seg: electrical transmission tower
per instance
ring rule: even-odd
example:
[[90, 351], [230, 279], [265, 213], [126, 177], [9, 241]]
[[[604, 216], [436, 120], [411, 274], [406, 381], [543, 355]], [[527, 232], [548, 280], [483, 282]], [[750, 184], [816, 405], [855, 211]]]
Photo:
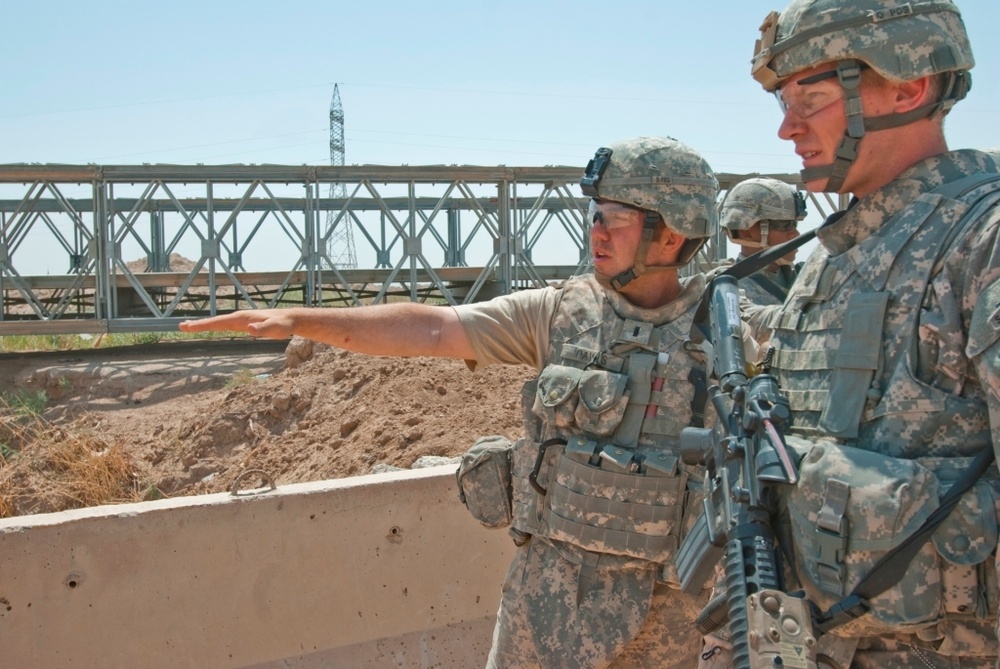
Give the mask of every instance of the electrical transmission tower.
[[[353, 236], [352, 221], [348, 212], [344, 214], [335, 229], [334, 225], [338, 212], [330, 208], [327, 217], [327, 228], [328, 240], [327, 253], [331, 262], [339, 268], [354, 269], [357, 265]], [[343, 166], [345, 161], [344, 116], [337, 83], [335, 84], [330, 109], [330, 165], [335, 166]], [[346, 186], [342, 183], [331, 183], [329, 189], [329, 199], [346, 199]]]

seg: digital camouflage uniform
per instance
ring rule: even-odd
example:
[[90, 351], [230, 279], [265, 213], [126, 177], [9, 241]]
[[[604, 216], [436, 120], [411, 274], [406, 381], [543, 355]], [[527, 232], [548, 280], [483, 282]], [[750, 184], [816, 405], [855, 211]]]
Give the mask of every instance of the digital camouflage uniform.
[[[623, 285], [632, 279], [624, 272], [616, 277], [580, 276], [561, 286], [525, 291], [483, 303], [455, 307], [481, 364], [529, 364], [540, 370], [538, 378], [524, 387], [525, 437], [513, 445], [511, 465], [513, 491], [511, 533], [518, 547], [504, 583], [488, 668], [506, 669], [690, 667], [702, 644], [692, 622], [707, 601], [707, 593], [693, 597], [678, 590], [673, 555], [683, 535], [689, 492], [698, 488], [698, 470], [679, 462], [680, 429], [702, 421], [704, 355], [687, 347], [692, 316], [706, 283], [702, 274], [686, 279], [679, 297], [659, 308], [645, 309], [632, 305], [612, 285]], [[642, 138], [603, 149], [587, 169], [590, 195], [669, 215], [670, 227], [706, 238], [714, 227], [715, 180], [704, 160], [675, 140]], [[629, 274], [659, 270], [634, 266]]]
[[[729, 189], [719, 206], [720, 225], [726, 230], [731, 243], [737, 245], [758, 246], [762, 251], [774, 245], [769, 239], [769, 229], [773, 222], [789, 222], [796, 223], [804, 219], [806, 212], [804, 196], [791, 185], [776, 179], [760, 177], [755, 177], [740, 182]], [[782, 258], [774, 263], [778, 266], [772, 270], [771, 265], [738, 280], [739, 289], [748, 301], [756, 305], [770, 305], [782, 303], [797, 274], [797, 269], [788, 261]], [[734, 232], [752, 229], [756, 225], [760, 225], [760, 242], [753, 242], [735, 237]], [[740, 262], [748, 256], [741, 252], [735, 262]]]
[[[756, 310], [750, 323], [777, 348], [772, 370], [789, 398], [794, 420], [789, 442], [802, 455], [800, 483], [785, 498], [785, 521], [791, 530], [798, 583], [822, 609], [844, 597], [879, 557], [919, 526], [975, 453], [1000, 443], [1000, 256], [998, 241], [1000, 189], [996, 161], [980, 151], [955, 151], [925, 159], [830, 218], [818, 233], [820, 245], [807, 260], [784, 305]], [[845, 93], [848, 127], [834, 164], [803, 169], [803, 181], [828, 176], [828, 190], [839, 189], [866, 132], [905, 124], [945, 110], [966, 94], [972, 58], [963, 24], [953, 3], [796, 0], [780, 15], [767, 17], [754, 61], [754, 76], [770, 91], [795, 73], [832, 61]], [[997, 474], [994, 466], [969, 492], [910, 563], [900, 584], [874, 598], [872, 611], [820, 638], [843, 649], [858, 646], [850, 667], [889, 669], [908, 667], [992, 667], [997, 659]], [[880, 74], [906, 80], [942, 73], [942, 100], [909, 114], [866, 119], [856, 90], [859, 60]]]
[[[514, 534], [520, 545], [505, 581], [490, 667], [687, 667], [701, 643], [691, 624], [706, 599], [675, 591], [676, 578], [670, 558], [679, 541], [681, 517], [688, 487], [697, 487], [690, 470], [678, 462], [678, 434], [691, 421], [695, 387], [687, 377], [704, 363], [685, 349], [694, 308], [706, 283], [701, 276], [691, 278], [679, 298], [660, 309], [646, 310], [632, 306], [614, 291], [601, 287], [592, 276], [573, 278], [562, 288], [542, 289], [555, 294], [556, 311], [547, 313], [523, 293], [502, 300], [522, 300], [521, 308], [548, 318], [549, 353], [536, 384], [528, 390], [532, 405], [526, 438], [517, 443], [513, 454]], [[487, 304], [459, 310], [475, 347], [505, 320]], [[590, 465], [591, 455], [573, 460], [577, 453], [600, 451], [603, 445], [630, 454], [638, 451], [647, 459], [644, 475], [602, 459], [598, 468]], [[633, 449], [617, 448], [614, 441], [630, 441], [629, 435], [615, 434], [629, 406], [644, 413], [648, 403], [657, 407], [655, 418], [645, 418]], [[549, 448], [537, 481], [549, 491], [545, 500], [536, 495], [528, 481], [541, 443], [556, 436], [569, 440], [570, 446]], [[638, 364], [646, 366], [645, 381], [633, 387], [623, 374]], [[583, 496], [607, 500], [604, 510], [588, 509]], [[654, 377], [664, 379], [662, 391], [649, 391]], [[640, 345], [633, 334], [638, 327], [649, 339]], [[657, 352], [665, 352], [666, 363], [657, 363]]]
[[[818, 232], [820, 244], [805, 264], [783, 308], [762, 309], [751, 319], [760, 339], [770, 339], [776, 350], [773, 371], [788, 396], [795, 420], [791, 433], [815, 443], [826, 439], [900, 459], [917, 461], [910, 486], [934, 498], [915, 510], [889, 506], [871, 513], [864, 541], [896, 543], [922, 523], [942, 492], [978, 450], [1000, 441], [1000, 250], [997, 246], [1000, 221], [1000, 180], [985, 184], [957, 200], [932, 193], [935, 186], [996, 168], [982, 152], [963, 151], [937, 156], [912, 167], [892, 183], [862, 199]], [[994, 566], [996, 539], [995, 470], [979, 483], [909, 567], [914, 575], [879, 598], [888, 624], [915, 631], [907, 636], [872, 635], [881, 625], [866, 618], [833, 631], [833, 635], [861, 637], [861, 646], [852, 666], [888, 668], [914, 666], [924, 652], [934, 666], [993, 666], [998, 649], [995, 635], [997, 596]], [[846, 571], [842, 560], [825, 563], [815, 553], [820, 546], [797, 545], [798, 570], [811, 576], [814, 596], [828, 606], [847, 593], [865, 570]], [[811, 489], [808, 475], [789, 499], [791, 521], [801, 534], [829, 531], [816, 518], [827, 505], [828, 489]], [[981, 212], [944, 249], [940, 245], [948, 230], [985, 192]], [[821, 462], [832, 476], [839, 474], [837, 452]], [[950, 664], [956, 654], [982, 659]], [[899, 645], [899, 653], [884, 653], [881, 647]], [[925, 469], [934, 473], [941, 483], [928, 478]]]

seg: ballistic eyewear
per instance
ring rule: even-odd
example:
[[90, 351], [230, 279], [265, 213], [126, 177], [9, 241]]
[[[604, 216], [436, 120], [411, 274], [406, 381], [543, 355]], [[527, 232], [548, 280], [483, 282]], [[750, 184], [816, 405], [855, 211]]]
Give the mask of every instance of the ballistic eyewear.
[[805, 77], [785, 84], [774, 93], [783, 114], [790, 110], [800, 118], [808, 118], [836, 102], [844, 98], [844, 91], [837, 78], [836, 68]]
[[599, 224], [608, 229], [620, 228], [643, 223], [644, 214], [642, 210], [615, 202], [591, 199], [588, 209], [587, 218], [591, 226]]
[[767, 222], [769, 231], [786, 232], [796, 229], [798, 221], [778, 220], [769, 220]]

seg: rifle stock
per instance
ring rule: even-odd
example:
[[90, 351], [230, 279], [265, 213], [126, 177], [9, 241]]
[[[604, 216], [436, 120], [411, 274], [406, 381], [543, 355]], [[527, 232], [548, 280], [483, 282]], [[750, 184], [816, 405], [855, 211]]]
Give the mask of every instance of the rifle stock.
[[790, 417], [788, 403], [774, 377], [766, 373], [750, 375], [744, 356], [738, 291], [735, 278], [720, 274], [707, 287], [711, 375], [717, 382], [708, 391], [717, 420], [713, 428], [685, 428], [680, 436], [683, 461], [706, 466], [703, 511], [681, 545], [676, 559], [683, 591], [699, 592], [722, 561], [726, 594], [713, 600], [699, 618], [699, 629], [704, 635], [728, 622], [733, 651], [732, 666], [738, 669], [760, 669], [778, 666], [816, 668], [816, 639], [808, 606], [805, 600], [784, 593], [771, 521], [774, 486], [796, 483], [798, 473], [785, 448], [782, 429]]

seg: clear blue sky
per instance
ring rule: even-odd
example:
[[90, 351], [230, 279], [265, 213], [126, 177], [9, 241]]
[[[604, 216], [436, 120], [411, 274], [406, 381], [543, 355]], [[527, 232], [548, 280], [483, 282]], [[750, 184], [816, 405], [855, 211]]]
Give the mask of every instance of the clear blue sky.
[[[211, 0], [51, 2], [2, 0], [4, 36], [0, 43], [0, 162], [119, 163], [258, 163], [325, 164], [329, 163], [329, 106], [334, 82], [338, 82], [346, 117], [346, 164], [584, 165], [598, 145], [638, 134], [668, 134], [700, 150], [718, 172], [794, 172], [800, 168], [789, 146], [777, 139], [778, 107], [749, 76], [749, 60], [760, 22], [773, 5], [771, 0], [570, 2], [441, 0], [409, 2]], [[959, 3], [971, 34], [977, 60], [971, 97], [957, 107], [947, 125], [951, 147], [1000, 146], [1000, 41], [995, 37], [1000, 14], [998, 0], [964, 0]]]

